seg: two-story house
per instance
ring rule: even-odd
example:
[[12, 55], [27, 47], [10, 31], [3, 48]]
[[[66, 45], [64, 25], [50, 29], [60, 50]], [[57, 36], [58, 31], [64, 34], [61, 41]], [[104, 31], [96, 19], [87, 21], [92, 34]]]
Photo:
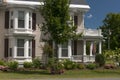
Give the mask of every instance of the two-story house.
[[[42, 21], [44, 20], [41, 15], [39, 11], [40, 10], [37, 10], [40, 5], [43, 5], [43, 2], [39, 0], [0, 0], [0, 59], [12, 59], [18, 61], [19, 63], [23, 63], [25, 61], [32, 61], [32, 58], [39, 57], [42, 59], [43, 53], [43, 51], [41, 45], [44, 46], [44, 42], [41, 40], [42, 36], [42, 32], [41, 32], [39, 27], [42, 25]], [[86, 12], [90, 9], [89, 5], [84, 1], [86, 0], [71, 0], [69, 12], [72, 19], [73, 19], [74, 25], [78, 26], [77, 27], [77, 33], [82, 33], [82, 37], [81, 37], [77, 40], [69, 40], [66, 44], [60, 45], [58, 47], [58, 58], [63, 59], [69, 59], [73, 61], [80, 62], [94, 62], [95, 58], [95, 54], [97, 53], [101, 54], [101, 49], [102, 39], [101, 30], [86, 29], [84, 25], [84, 16]]]

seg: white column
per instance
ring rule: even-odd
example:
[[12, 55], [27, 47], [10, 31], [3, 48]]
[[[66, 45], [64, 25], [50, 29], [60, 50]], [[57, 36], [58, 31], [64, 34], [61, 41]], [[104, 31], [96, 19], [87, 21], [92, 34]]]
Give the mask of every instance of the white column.
[[86, 40], [84, 40], [83, 43], [83, 62], [86, 62]]
[[29, 12], [26, 11], [25, 14], [25, 29], [29, 29]]
[[62, 49], [60, 43], [58, 46], [58, 58], [61, 58], [62, 54]]
[[83, 55], [86, 55], [86, 40], [84, 40], [83, 45]]
[[18, 11], [17, 10], [13, 10], [13, 14], [14, 18], [13, 16], [14, 19], [13, 24], [13, 28], [16, 29], [18, 28]]
[[90, 49], [90, 56], [94, 55], [92, 54], [93, 48], [93, 46], [94, 42], [91, 42]]
[[13, 48], [13, 55], [12, 53], [14, 59], [15, 58], [17, 57], [17, 39], [13, 38], [12, 40]]
[[25, 39], [24, 50], [24, 57], [27, 58], [29, 57], [28, 54], [29, 51], [28, 50], [29, 43], [28, 39]]
[[102, 52], [102, 48], [101, 50], [102, 46], [102, 41], [99, 41], [99, 54], [103, 53]]
[[68, 43], [68, 58], [71, 58], [72, 54], [72, 47], [71, 40], [69, 40]]

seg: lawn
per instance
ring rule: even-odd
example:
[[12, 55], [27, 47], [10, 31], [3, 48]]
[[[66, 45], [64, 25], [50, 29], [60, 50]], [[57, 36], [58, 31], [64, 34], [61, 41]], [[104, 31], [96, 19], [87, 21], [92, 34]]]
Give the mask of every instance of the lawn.
[[97, 78], [95, 77], [99, 78], [104, 77], [109, 77], [110, 78], [111, 77], [116, 78], [114, 77], [119, 78], [120, 78], [120, 69], [107, 70], [105, 69], [98, 69], [94, 70], [73, 70], [65, 71], [65, 73], [61, 75], [53, 75], [49, 74], [49, 72], [45, 70], [31, 71], [23, 71], [19, 72], [21, 71], [9, 72], [2, 72], [1, 70], [0, 75], [0, 79], [2, 80], [5, 79], [3, 80], [16, 79], [34, 79], [49, 78]]

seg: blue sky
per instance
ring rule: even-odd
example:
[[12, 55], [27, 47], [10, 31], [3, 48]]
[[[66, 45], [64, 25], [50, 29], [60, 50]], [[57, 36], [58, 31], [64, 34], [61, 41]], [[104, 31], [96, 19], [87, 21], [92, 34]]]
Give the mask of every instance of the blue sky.
[[86, 28], [90, 28], [94, 29], [100, 27], [98, 26], [102, 25], [102, 22], [104, 18], [105, 18], [107, 14], [112, 12], [113, 13], [120, 13], [120, 0], [86, 0], [86, 1], [91, 8], [86, 14], [85, 17], [85, 26]]

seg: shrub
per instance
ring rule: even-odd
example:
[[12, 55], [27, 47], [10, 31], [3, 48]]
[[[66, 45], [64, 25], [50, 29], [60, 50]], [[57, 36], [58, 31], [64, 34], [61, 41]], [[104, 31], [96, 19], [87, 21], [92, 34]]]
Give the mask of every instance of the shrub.
[[24, 62], [23, 64], [24, 68], [32, 68], [33, 65], [32, 62]]
[[113, 69], [117, 67], [113, 64], [105, 64], [104, 67], [106, 69]]
[[18, 62], [14, 61], [10, 61], [9, 63], [8, 61], [8, 67], [13, 70], [14, 70], [18, 68]]
[[86, 66], [86, 67], [91, 70], [92, 70], [96, 68], [96, 64], [95, 63], [91, 63]]
[[105, 59], [103, 55], [101, 54], [97, 54], [95, 58], [95, 61], [98, 65], [99, 63], [99, 66], [103, 66], [105, 63]]
[[34, 60], [33, 58], [33, 66], [36, 68], [40, 68], [41, 66], [41, 62], [39, 58], [35, 58]]
[[77, 65], [77, 68], [80, 69], [85, 69], [85, 65], [81, 63]]
[[0, 60], [0, 65], [5, 66], [5, 62], [2, 60]]
[[69, 60], [65, 60], [64, 65], [65, 69], [69, 70], [77, 68], [77, 64], [74, 62]]

